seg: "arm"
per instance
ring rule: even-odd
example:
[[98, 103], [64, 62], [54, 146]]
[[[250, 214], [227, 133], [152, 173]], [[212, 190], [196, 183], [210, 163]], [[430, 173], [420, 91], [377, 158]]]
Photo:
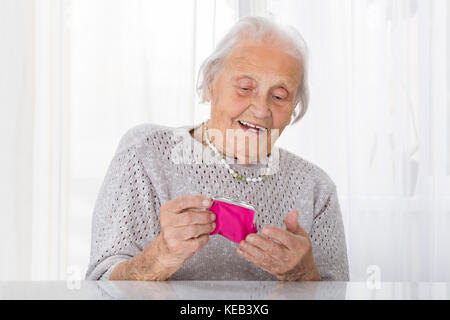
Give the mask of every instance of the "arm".
[[[176, 198], [168, 201], [160, 207], [161, 234], [147, 245], [143, 252], [131, 259], [118, 265], [113, 271], [110, 278], [112, 280], [166, 280], [180, 268], [186, 260], [190, 258], [208, 242], [210, 233], [215, 229], [215, 216], [205, 209], [210, 207], [212, 202], [210, 198], [200, 195], [195, 196], [188, 196]], [[200, 211], [194, 209], [196, 208], [201, 209]]]
[[[160, 251], [160, 237], [157, 238], [150, 242], [150, 243], [143, 252], [128, 260], [122, 262], [115, 267], [111, 273], [109, 280], [133, 280], [137, 281], [146, 280], [150, 281], [159, 280], [166, 280], [177, 270], [171, 270], [165, 266], [161, 261], [159, 253]], [[152, 260], [151, 264], [147, 263]]]
[[316, 213], [314, 218], [310, 236], [312, 244], [312, 249], [316, 264], [322, 279], [332, 281], [349, 281], [349, 271], [345, 235], [343, 222], [335, 185], [332, 182], [331, 188], [327, 188], [329, 192], [323, 193], [322, 197], [318, 199]]
[[[134, 145], [128, 148], [124, 148], [116, 154], [111, 162], [100, 190], [94, 209], [92, 224], [91, 253], [90, 263], [85, 279], [96, 280], [108, 280], [115, 266], [123, 265], [118, 270], [139, 260], [138, 256], [146, 245], [160, 234], [159, 211], [160, 203], [155, 190], [143, 167], [137, 155], [137, 150]], [[132, 257], [134, 262], [128, 262]]]

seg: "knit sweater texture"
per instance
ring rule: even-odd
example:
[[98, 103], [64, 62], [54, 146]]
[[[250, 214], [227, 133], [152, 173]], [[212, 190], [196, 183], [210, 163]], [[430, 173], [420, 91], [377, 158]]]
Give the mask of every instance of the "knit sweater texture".
[[[189, 131], [201, 124], [180, 126], [176, 128], [147, 123], [132, 128], [124, 134], [108, 168], [96, 201], [93, 212], [90, 262], [86, 275], [87, 280], [108, 280], [113, 269], [120, 263], [140, 253], [161, 231], [159, 216], [159, 206], [172, 199], [188, 195], [222, 196], [251, 204], [255, 207], [257, 215], [256, 222], [258, 233], [266, 224], [286, 229], [284, 220], [287, 213], [294, 209], [299, 210], [298, 222], [310, 237], [314, 259], [322, 280], [337, 281], [349, 281], [349, 271], [344, 227], [335, 184], [324, 170], [295, 154], [275, 145], [272, 153], [276, 159], [276, 171], [259, 183], [236, 180], [209, 148], [192, 137]], [[171, 276], [169, 280], [278, 280], [275, 276], [262, 269], [240, 256], [236, 251], [238, 244], [220, 235], [211, 235], [207, 244], [184, 263], [180, 269]], [[231, 168], [245, 177], [258, 177], [267, 164], [259, 162], [244, 166], [233, 159], [225, 156]], [[199, 162], [198, 153], [200, 149], [202, 157]]]

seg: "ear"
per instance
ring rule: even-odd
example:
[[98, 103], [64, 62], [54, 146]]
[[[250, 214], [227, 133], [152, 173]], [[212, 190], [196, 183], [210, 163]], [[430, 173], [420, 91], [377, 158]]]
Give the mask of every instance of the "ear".
[[212, 102], [214, 99], [214, 84], [215, 86], [214, 78], [212, 78], [208, 86], [209, 97], [207, 101], [210, 102]]

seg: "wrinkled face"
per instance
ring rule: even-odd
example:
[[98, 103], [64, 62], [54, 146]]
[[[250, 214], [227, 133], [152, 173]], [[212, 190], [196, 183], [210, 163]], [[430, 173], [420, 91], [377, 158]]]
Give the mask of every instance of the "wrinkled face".
[[[296, 101], [294, 101], [301, 74], [301, 66], [297, 60], [276, 47], [268, 43], [258, 43], [250, 41], [243, 41], [235, 47], [225, 62], [217, 79], [213, 79], [211, 87], [211, 119], [207, 125], [222, 134], [222, 139], [215, 139], [214, 145], [222, 152], [239, 159], [239, 163], [246, 164], [254, 162], [269, 153], [278, 137], [290, 122]], [[249, 124], [258, 125], [260, 129], [248, 129]]]

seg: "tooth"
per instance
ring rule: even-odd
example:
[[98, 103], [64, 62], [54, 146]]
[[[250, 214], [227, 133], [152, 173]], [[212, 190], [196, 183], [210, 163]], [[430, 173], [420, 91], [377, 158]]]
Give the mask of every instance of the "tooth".
[[248, 123], [244, 121], [240, 121], [241, 123], [253, 128], [263, 131], [266, 131], [266, 128], [258, 126]]
[[246, 122], [242, 122], [245, 124], [251, 127], [261, 129], [263, 128], [260, 127]]

